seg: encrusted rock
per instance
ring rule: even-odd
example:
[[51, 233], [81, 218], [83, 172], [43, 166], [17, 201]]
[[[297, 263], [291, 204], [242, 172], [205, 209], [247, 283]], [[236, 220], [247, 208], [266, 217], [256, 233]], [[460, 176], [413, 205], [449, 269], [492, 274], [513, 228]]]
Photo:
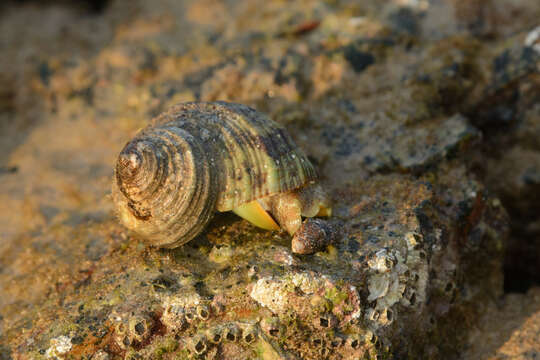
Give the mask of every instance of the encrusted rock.
[[[537, 207], [539, 135], [537, 25], [540, 9], [538, 1], [508, 2], [506, 11], [491, 12], [490, 1], [391, 1], [381, 7], [378, 1], [227, 2], [214, 0], [168, 2], [117, 0], [91, 16], [81, 16], [80, 9], [67, 2], [0, 4], [0, 206], [0, 354], [14, 359], [77, 358], [175, 359], [253, 359], [461, 358], [467, 337], [488, 299], [503, 299], [503, 254], [505, 247], [518, 259], [533, 259], [537, 251]], [[219, 214], [196, 239], [172, 251], [147, 247], [138, 236], [122, 228], [113, 214], [109, 188], [114, 160], [124, 143], [155, 116], [178, 102], [228, 100], [255, 107], [286, 128], [313, 163], [332, 202], [332, 218], [306, 221], [305, 227], [320, 235], [314, 243], [279, 232], [263, 231], [229, 213]], [[531, 280], [537, 278], [537, 262], [522, 261]], [[505, 208], [509, 209], [513, 224], [513, 241], [507, 246], [508, 220]]]

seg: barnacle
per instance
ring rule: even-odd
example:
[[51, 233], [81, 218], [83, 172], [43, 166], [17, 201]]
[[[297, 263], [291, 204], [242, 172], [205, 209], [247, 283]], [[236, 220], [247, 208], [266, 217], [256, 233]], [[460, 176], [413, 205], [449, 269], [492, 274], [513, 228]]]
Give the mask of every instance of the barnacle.
[[161, 319], [162, 323], [169, 329], [178, 331], [182, 330], [186, 327], [187, 323], [185, 315], [184, 307], [174, 303], [172, 304], [168, 304], [162, 314]]
[[260, 325], [262, 330], [272, 337], [278, 337], [280, 333], [280, 324], [278, 319], [274, 317], [270, 317], [272, 318], [265, 318], [261, 321]]
[[241, 332], [238, 326], [234, 323], [230, 323], [225, 326], [223, 333], [223, 337], [227, 340], [233, 342], [237, 341], [241, 335]]
[[254, 325], [249, 324], [245, 327], [242, 332], [242, 337], [243, 341], [247, 344], [250, 344], [255, 341], [258, 335], [257, 327]]
[[199, 318], [204, 321], [208, 320], [210, 317], [210, 309], [207, 305], [203, 304], [201, 304], [196, 307], [196, 313]]
[[205, 353], [208, 348], [208, 343], [206, 338], [207, 337], [202, 334], [197, 334], [197, 335], [190, 339], [189, 346], [190, 348], [195, 354], [200, 355], [204, 353]]
[[123, 317], [119, 316], [112, 316], [115, 318], [114, 333], [114, 338], [115, 342], [120, 348], [125, 349], [136, 344], [140, 344], [149, 338], [152, 334], [152, 329], [155, 323], [151, 315], [146, 313], [140, 313], [138, 314], [132, 314]]
[[221, 343], [223, 339], [222, 334], [223, 328], [220, 326], [216, 326], [207, 330], [207, 337], [211, 343], [216, 344], [217, 344]]

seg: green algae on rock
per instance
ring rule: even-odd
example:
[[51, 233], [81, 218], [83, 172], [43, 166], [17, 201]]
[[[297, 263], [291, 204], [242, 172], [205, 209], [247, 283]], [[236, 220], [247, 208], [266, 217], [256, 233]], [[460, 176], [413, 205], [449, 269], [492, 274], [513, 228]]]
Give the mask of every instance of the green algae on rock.
[[[538, 128], [538, 107], [529, 107], [534, 94], [535, 73], [529, 64], [513, 72], [514, 55], [500, 77], [490, 76], [494, 61], [506, 52], [508, 36], [525, 37], [540, 16], [538, 1], [504, 4], [515, 10], [498, 14], [508, 19], [493, 34], [480, 38], [458, 27], [460, 23], [472, 24], [475, 17], [457, 19], [453, 8], [465, 2], [390, 1], [382, 7], [380, 1], [228, 2], [212, 0], [167, 2], [119, 1], [90, 19], [54, 6], [35, 9], [31, 3], [2, 14], [0, 34], [8, 56], [0, 58], [0, 113], [1, 121], [0, 184], [0, 293], [0, 352], [14, 359], [78, 358], [105, 359], [254, 359], [459, 358], [469, 332], [479, 318], [483, 305], [502, 293], [502, 254], [507, 234], [507, 218], [501, 202], [472, 173], [467, 163], [489, 135], [478, 115], [503, 95], [502, 116], [515, 107], [527, 116], [517, 135], [536, 158], [537, 142], [530, 131]], [[151, 119], [180, 101], [237, 101], [265, 112], [284, 127], [319, 170], [321, 183], [335, 204], [333, 216], [342, 233], [339, 239], [308, 256], [291, 253], [291, 236], [261, 231], [234, 217], [219, 213], [199, 237], [179, 248], [168, 250], [149, 249], [137, 235], [127, 232], [115, 220], [110, 198], [110, 180], [119, 144], [124, 143]], [[536, 181], [536, 171], [520, 164], [519, 181]], [[505, 163], [517, 162], [519, 152], [501, 149]], [[311, 31], [298, 34], [295, 30], [313, 21], [321, 21]], [[488, 183], [498, 181], [498, 174], [489, 173]], [[519, 104], [511, 95], [520, 90]], [[518, 208], [531, 207], [530, 198]]]

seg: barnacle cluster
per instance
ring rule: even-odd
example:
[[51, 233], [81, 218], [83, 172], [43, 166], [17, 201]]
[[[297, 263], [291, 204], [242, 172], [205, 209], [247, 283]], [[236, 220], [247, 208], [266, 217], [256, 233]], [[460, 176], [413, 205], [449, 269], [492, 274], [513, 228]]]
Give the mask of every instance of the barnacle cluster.
[[365, 319], [377, 326], [388, 326], [394, 321], [396, 314], [392, 307], [398, 302], [405, 306], [418, 306], [425, 301], [425, 286], [427, 279], [427, 260], [422, 244], [423, 240], [420, 234], [409, 232], [402, 238], [406, 246], [400, 251], [396, 249], [391, 250], [384, 248], [372, 253], [367, 262], [369, 268], [368, 283], [368, 289], [369, 293], [367, 301], [375, 305], [365, 310]]

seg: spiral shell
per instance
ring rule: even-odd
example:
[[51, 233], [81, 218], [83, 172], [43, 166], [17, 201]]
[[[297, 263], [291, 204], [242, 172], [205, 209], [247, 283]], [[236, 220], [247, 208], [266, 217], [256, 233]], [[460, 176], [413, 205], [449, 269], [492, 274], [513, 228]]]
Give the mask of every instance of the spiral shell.
[[168, 111], [153, 119], [152, 123], [125, 145], [118, 158], [115, 170], [112, 193], [120, 220], [128, 227], [146, 238], [154, 245], [162, 247], [174, 247], [184, 244], [199, 234], [211, 219], [215, 211], [229, 211], [243, 204], [275, 194], [290, 192], [313, 182], [316, 178], [314, 167], [281, 126], [263, 114], [244, 105], [221, 102], [192, 102], [174, 106]]

